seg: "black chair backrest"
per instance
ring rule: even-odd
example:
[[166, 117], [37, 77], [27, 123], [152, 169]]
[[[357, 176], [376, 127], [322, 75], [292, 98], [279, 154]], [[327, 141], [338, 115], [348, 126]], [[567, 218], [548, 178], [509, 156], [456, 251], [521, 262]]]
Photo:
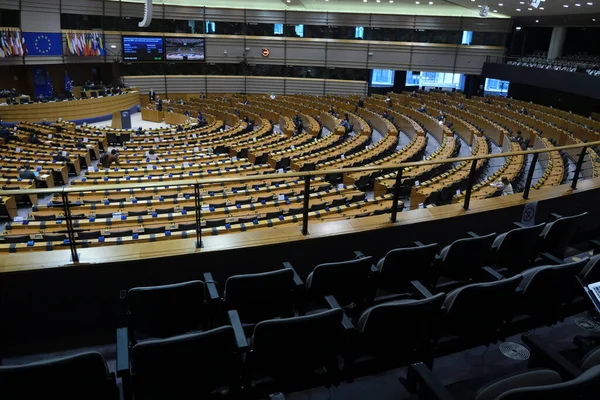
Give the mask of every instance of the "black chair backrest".
[[99, 237], [102, 236], [100, 231], [81, 231], [77, 232], [77, 238], [82, 239], [94, 239]]
[[196, 223], [179, 223], [177, 229], [181, 231], [196, 230]]
[[206, 227], [212, 227], [225, 226], [226, 220], [224, 219], [207, 219], [206, 222]]
[[203, 398], [219, 387], [234, 384], [239, 373], [239, 365], [236, 354], [236, 344], [234, 332], [232, 326], [224, 326], [206, 332], [181, 335], [166, 339], [158, 339], [150, 340], [134, 345], [131, 351], [132, 388], [135, 399], [151, 400], [183, 398]]
[[282, 215], [283, 215], [283, 210], [279, 210], [279, 211], [270, 212], [266, 213], [266, 219], [272, 219], [277, 218]]
[[256, 325], [252, 338], [251, 365], [260, 370], [265, 370], [273, 374], [289, 375], [290, 371], [304, 371], [313, 370], [326, 365], [334, 358], [338, 351], [340, 339], [342, 315], [342, 309], [334, 309], [311, 315], [296, 317], [263, 321]]
[[586, 258], [579, 261], [565, 264], [544, 266], [531, 268], [523, 272], [523, 280], [519, 286], [522, 290], [523, 301], [528, 313], [537, 318], [548, 318], [551, 322], [560, 316], [560, 312], [566, 304], [571, 302], [576, 295], [580, 294], [581, 288], [576, 278], [590, 259]]
[[385, 257], [380, 260], [377, 265], [380, 273], [378, 281], [378, 286], [396, 292], [403, 290], [410, 281], [418, 280], [425, 284], [433, 284], [433, 264], [439, 245], [435, 243], [424, 246], [394, 249], [388, 252]]
[[8, 235], [4, 236], [3, 241], [5, 243], [27, 243], [30, 239], [31, 241], [30, 235]]
[[291, 269], [280, 270], [262, 273], [238, 275], [228, 278], [225, 284], [224, 295], [224, 301], [228, 308], [238, 310], [241, 320], [246, 323], [252, 323], [272, 318], [293, 316], [294, 308], [294, 275]]
[[492, 245], [492, 264], [507, 268], [514, 272], [520, 272], [528, 268], [537, 255], [538, 249], [538, 238], [546, 223], [542, 223], [537, 225], [515, 229], [497, 236]]
[[[113, 214], [111, 213], [96, 213], [95, 216], [96, 219], [108, 218], [112, 218]], [[130, 210], [129, 215], [132, 215]]]
[[250, 198], [247, 198], [243, 199], [237, 199], [235, 202], [235, 204], [243, 205], [247, 204], [251, 204], [252, 203], [252, 199]]
[[540, 251], [547, 252], [559, 258], [564, 258], [564, 254], [568, 245], [576, 234], [583, 220], [587, 214], [586, 212], [577, 215], [562, 217], [552, 222], [547, 224], [541, 234], [542, 241]]
[[67, 235], [65, 234], [43, 234], [42, 236], [42, 240], [44, 241], [53, 242], [64, 241], [67, 237]]
[[368, 308], [358, 319], [357, 329], [362, 339], [362, 346], [378, 356], [395, 358], [401, 354], [419, 353], [429, 347], [436, 338], [441, 316], [441, 308], [445, 298], [445, 294], [438, 294], [434, 296], [420, 300], [400, 300], [381, 304]]
[[442, 275], [454, 279], [466, 279], [471, 278], [476, 270], [482, 267], [490, 265], [491, 259], [491, 254], [490, 249], [497, 233], [491, 233], [487, 235], [471, 238], [466, 238], [457, 240], [443, 249], [440, 254], [441, 258], [440, 271]]
[[509, 390], [495, 399], [497, 400], [528, 400], [535, 399], [554, 400], [577, 399], [597, 399], [600, 388], [600, 365], [596, 365], [575, 378], [564, 382], [547, 385], [537, 386], [535, 382], [524, 382], [524, 387]]
[[465, 337], [474, 337], [483, 339], [488, 335], [493, 335], [513, 315], [516, 296], [516, 289], [522, 278], [521, 274], [510, 278], [492, 282], [470, 284], [454, 290], [447, 295], [444, 305], [447, 311], [447, 322], [446, 326], [450, 331], [450, 333]]
[[307, 291], [312, 295], [318, 297], [329, 295], [334, 295], [341, 305], [346, 305], [352, 302], [359, 304], [363, 303], [366, 295], [369, 289], [369, 281], [370, 269], [373, 261], [372, 257], [365, 257], [349, 261], [321, 264], [315, 267], [313, 271], [307, 276], [306, 285]]
[[3, 399], [28, 399], [39, 398], [41, 392], [45, 398], [73, 400], [80, 399], [105, 400], [116, 400], [117, 396], [117, 390], [114, 379], [109, 373], [108, 366], [100, 353], [94, 352], [88, 352], [70, 356], [36, 362], [22, 365], [6, 366], [0, 366], [0, 392]]
[[43, 221], [52, 220], [56, 219], [56, 215], [46, 215], [34, 214], [34, 217], [36, 221]]
[[582, 270], [580, 275], [583, 281], [587, 284], [595, 283], [600, 281], [600, 254], [597, 254], [590, 258], [590, 259], [586, 265]]
[[121, 237], [132, 236], [133, 234], [133, 230], [124, 230], [122, 231], [110, 231], [110, 237], [112, 237], [116, 238]]
[[155, 227], [148, 227], [144, 228], [144, 233], [149, 234], [164, 233], [166, 230], [165, 226], [159, 226]]
[[174, 213], [174, 208], [172, 207], [170, 208], [156, 208], [156, 210], [155, 210], [157, 214], [165, 214]]
[[130, 327], [133, 338], [164, 338], [186, 333], [205, 327], [206, 319], [205, 285], [203, 281], [191, 281], [177, 284], [148, 287], [141, 287], [130, 289], [128, 293], [128, 300], [130, 315]]

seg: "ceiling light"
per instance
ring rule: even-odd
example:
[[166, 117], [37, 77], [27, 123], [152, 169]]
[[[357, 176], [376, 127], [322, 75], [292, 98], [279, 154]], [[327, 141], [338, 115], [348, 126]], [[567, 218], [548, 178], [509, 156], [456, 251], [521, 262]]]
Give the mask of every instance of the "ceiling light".
[[528, 8], [529, 11], [532, 11], [532, 8]]
[[499, 12], [497, 10], [493, 10], [494, 14], [495, 13]]
[[287, 3], [290, 3], [292, 1], [290, 0], [286, 0]]
[[380, 3], [381, 0], [376, 0], [377, 3]]
[[483, 7], [481, 6], [483, 5], [478, 5], [479, 8]]
[[577, 4], [579, 3], [575, 4], [576, 7], [580, 7], [581, 5], [582, 4]]
[[515, 10], [520, 12], [522, 10], [518, 8]]
[[363, 0], [364, 3], [367, 3], [368, 0]]
[[502, 6], [503, 6], [503, 3], [500, 3], [497, 5]]
[[539, 20], [535, 20], [536, 23], [539, 23]]
[[431, 2], [430, 0], [429, 5], [433, 5], [434, 4], [432, 0]]
[[418, 1], [416, 1], [415, 4], [420, 4], [420, 2]]
[[566, 5], [563, 5], [564, 8], [568, 8], [570, 6]]
[[518, 3], [520, 4], [524, 4], [524, 2], [522, 1], [520, 2]]
[[389, 3], [394, 3], [394, 0], [389, 0]]
[[[110, 47], [114, 49], [115, 47], [116, 49], [116, 45], [111, 45]], [[595, 21], [595, 20], [594, 19], [594, 21]]]
[[593, 5], [593, 3], [592, 2], [588, 2], [587, 5]]
[[544, 10], [544, 7], [539, 7], [540, 10]]
[[516, 30], [521, 30], [521, 28], [522, 27], [518, 26], [517, 25]]

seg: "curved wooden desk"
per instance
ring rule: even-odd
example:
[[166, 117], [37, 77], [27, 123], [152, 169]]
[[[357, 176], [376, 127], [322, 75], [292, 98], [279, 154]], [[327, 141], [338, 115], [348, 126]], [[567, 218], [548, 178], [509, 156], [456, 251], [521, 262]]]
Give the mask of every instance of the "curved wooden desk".
[[45, 118], [49, 120], [56, 120], [60, 118], [67, 120], [73, 120], [106, 115], [111, 115], [115, 112], [131, 108], [139, 103], [139, 92], [132, 92], [115, 96], [58, 102], [39, 103], [4, 106], [0, 107], [0, 119], [10, 122], [30, 121], [37, 122], [41, 121]]

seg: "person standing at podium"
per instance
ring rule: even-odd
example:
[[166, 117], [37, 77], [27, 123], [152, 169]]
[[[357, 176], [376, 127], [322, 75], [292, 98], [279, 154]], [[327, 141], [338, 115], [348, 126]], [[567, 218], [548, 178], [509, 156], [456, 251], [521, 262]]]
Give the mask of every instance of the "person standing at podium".
[[149, 100], [151, 103], [155, 101], [156, 98], [156, 94], [154, 90], [152, 88], [149, 93]]

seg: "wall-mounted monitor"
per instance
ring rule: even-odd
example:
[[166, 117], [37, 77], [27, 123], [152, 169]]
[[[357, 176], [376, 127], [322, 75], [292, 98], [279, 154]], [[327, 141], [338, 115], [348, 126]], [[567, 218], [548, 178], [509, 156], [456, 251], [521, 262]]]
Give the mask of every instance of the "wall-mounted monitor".
[[205, 58], [205, 39], [203, 38], [167, 37], [165, 38], [166, 52], [166, 61], [203, 61]]
[[162, 37], [129, 36], [122, 36], [123, 46], [123, 61], [164, 61], [164, 46]]

